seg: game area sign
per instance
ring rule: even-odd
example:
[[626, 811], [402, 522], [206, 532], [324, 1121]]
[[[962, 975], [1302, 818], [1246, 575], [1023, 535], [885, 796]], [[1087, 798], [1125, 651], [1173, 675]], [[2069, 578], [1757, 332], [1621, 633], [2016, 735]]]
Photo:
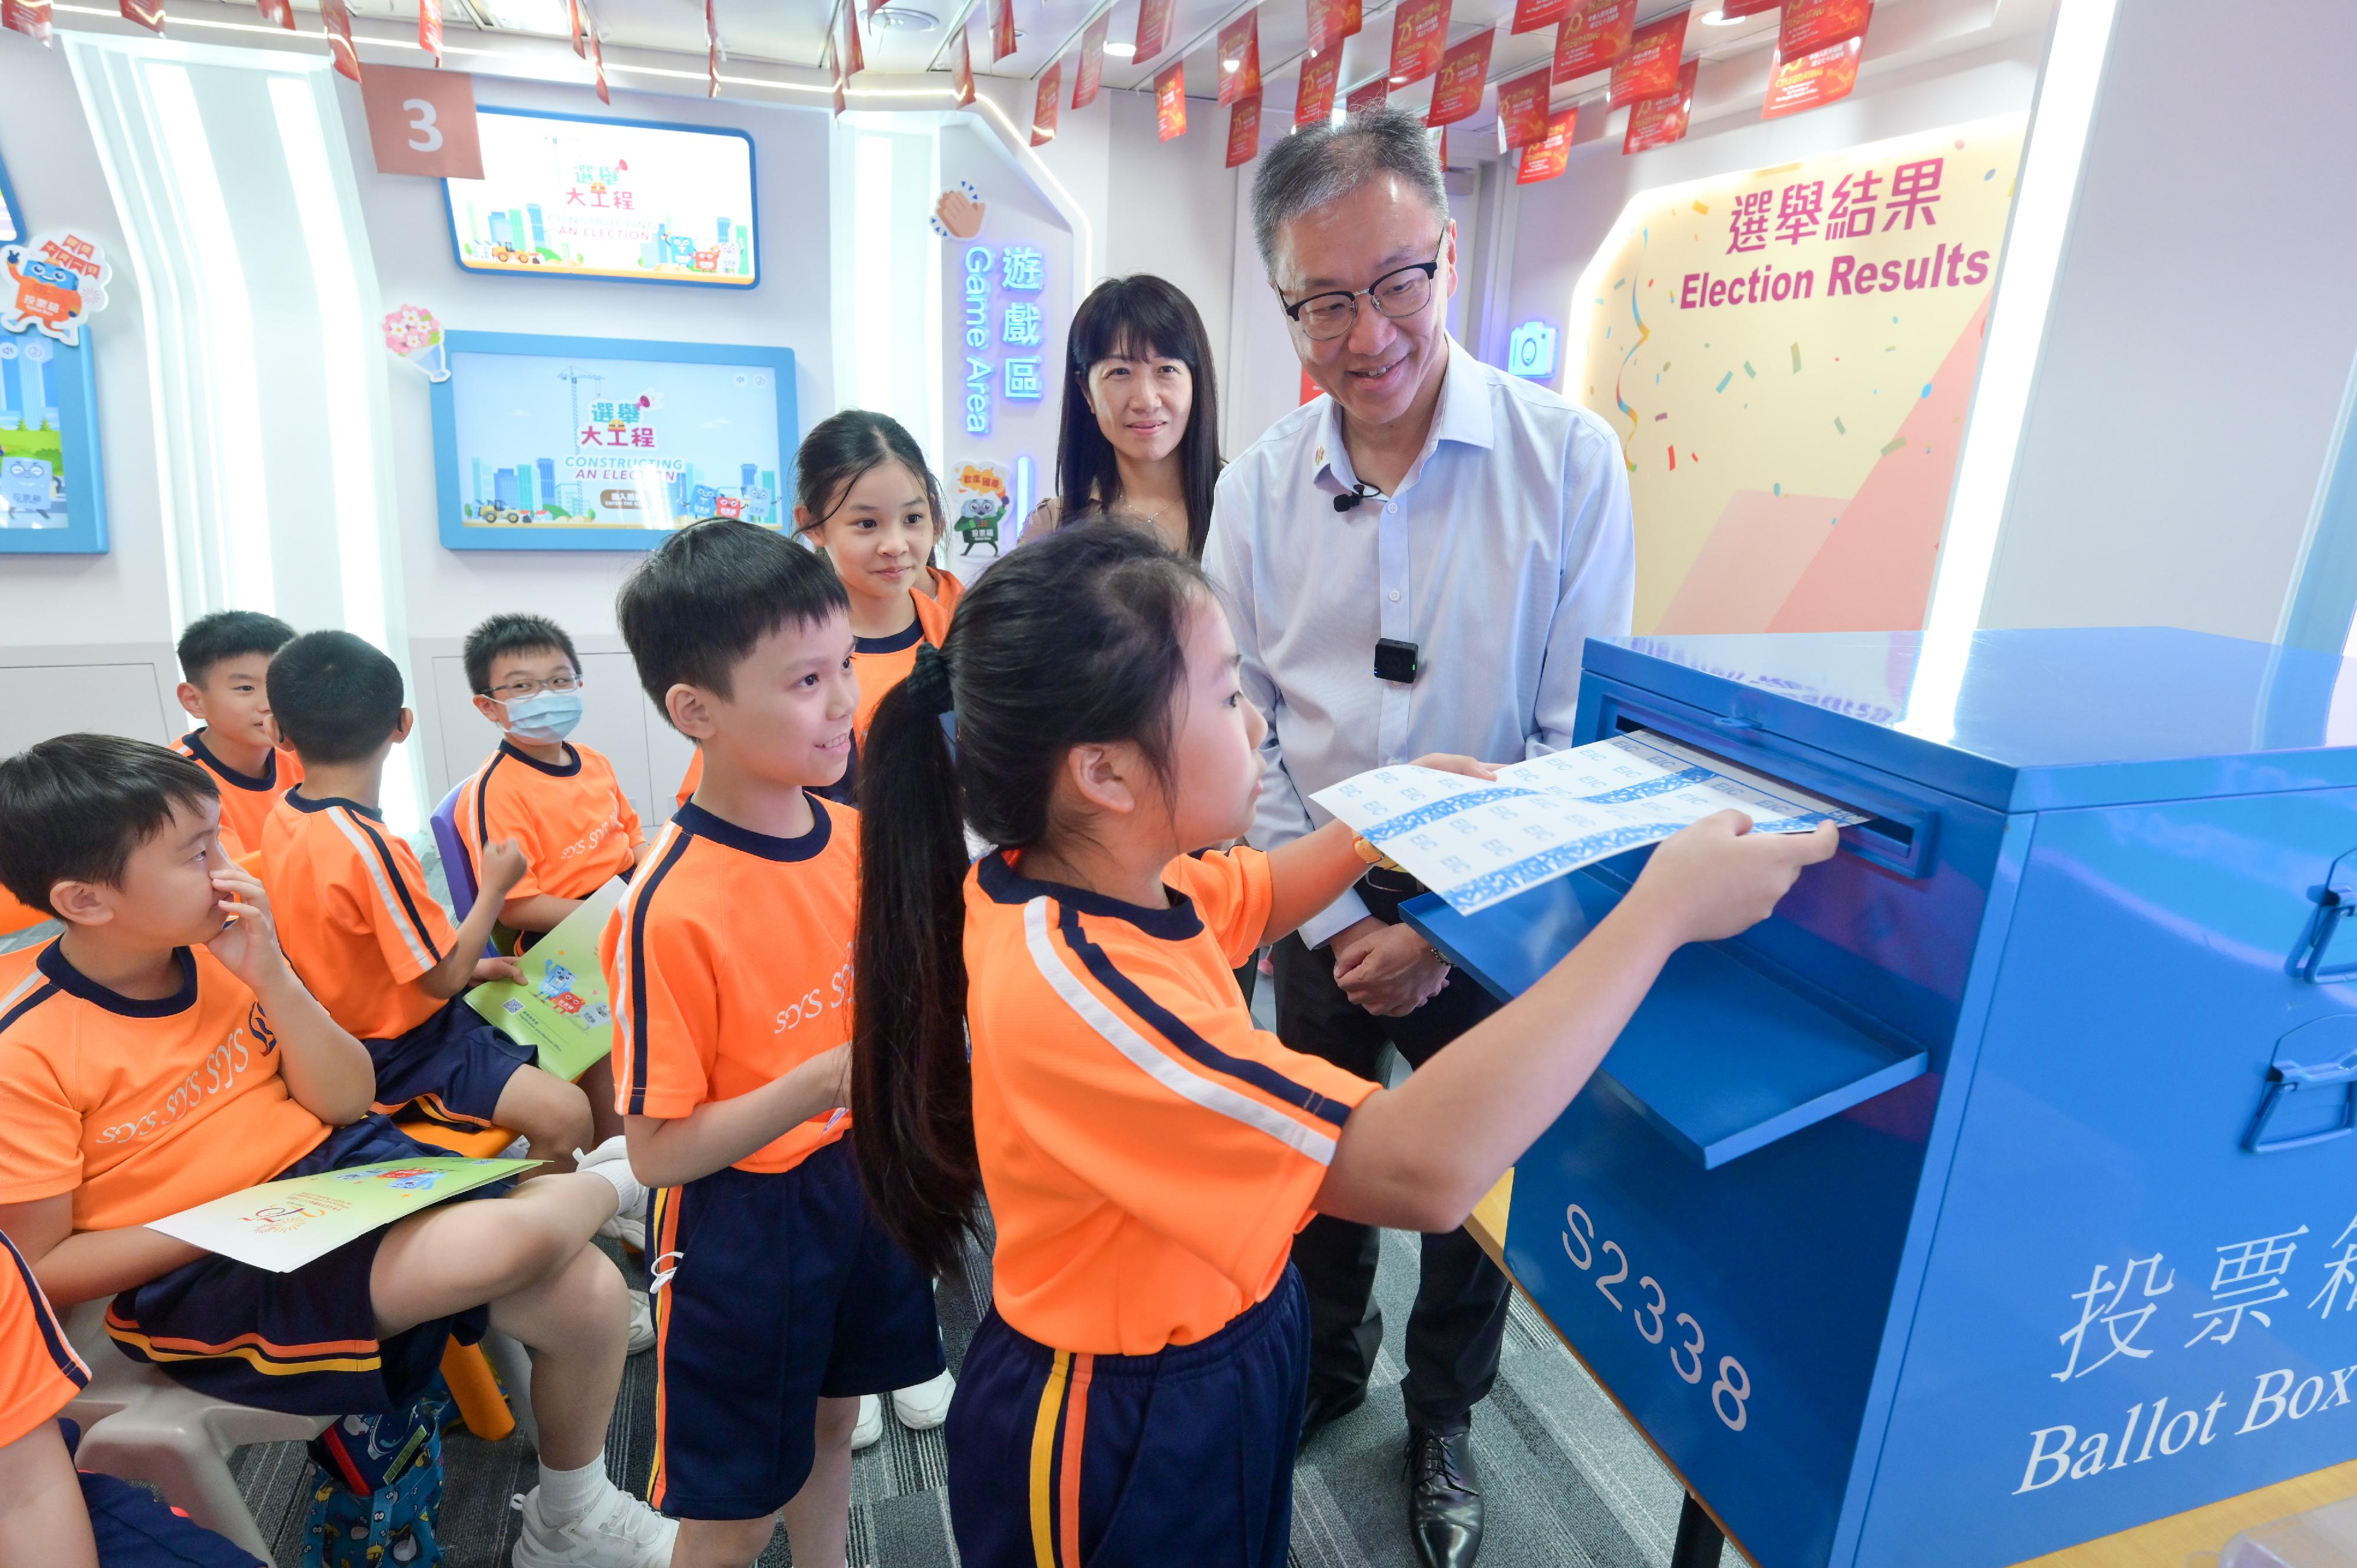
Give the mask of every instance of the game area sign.
[[1645, 634], [1915, 629], [1923, 623], [2023, 142], [2024, 120], [2017, 114], [1649, 192], [1635, 198], [1580, 281], [1565, 337], [1587, 347], [1566, 362], [1565, 390], [1607, 418], [1621, 436], [1638, 520], [1635, 630]]

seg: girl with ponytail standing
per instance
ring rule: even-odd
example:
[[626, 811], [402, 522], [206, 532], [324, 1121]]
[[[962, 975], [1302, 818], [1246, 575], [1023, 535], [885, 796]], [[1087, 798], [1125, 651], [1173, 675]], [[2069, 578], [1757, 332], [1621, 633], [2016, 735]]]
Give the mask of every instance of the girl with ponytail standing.
[[[1570, 1102], [1677, 946], [1732, 936], [1767, 915], [1805, 865], [1832, 854], [1836, 836], [1752, 836], [1737, 812], [1713, 818], [1663, 843], [1620, 908], [1540, 983], [1391, 1091], [1294, 1051], [1254, 1026], [1230, 971], [1246, 954], [1327, 905], [1364, 869], [1350, 830], [1337, 822], [1276, 851], [1189, 852], [1245, 832], [1259, 786], [1262, 716], [1241, 696], [1228, 622], [1198, 569], [1138, 530], [1094, 522], [1012, 553], [970, 590], [948, 637], [877, 710], [864, 784], [853, 1077], [856, 1160], [876, 1215], [923, 1267], [947, 1267], [986, 1193], [996, 1230], [994, 1305], [970, 1347], [946, 1430], [952, 1521], [966, 1568], [1128, 1568], [1180, 1563], [1282, 1568], [1308, 1351], [1305, 1305], [1287, 1247], [1313, 1211], [1422, 1231], [1450, 1229]], [[962, 827], [999, 846], [970, 868]], [[1469, 758], [1426, 757], [1423, 764], [1486, 777]]]

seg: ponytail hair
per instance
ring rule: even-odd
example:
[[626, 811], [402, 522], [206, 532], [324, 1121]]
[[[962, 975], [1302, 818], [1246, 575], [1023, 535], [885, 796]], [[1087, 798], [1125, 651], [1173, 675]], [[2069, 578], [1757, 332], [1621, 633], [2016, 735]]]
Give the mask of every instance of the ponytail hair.
[[808, 521], [799, 525], [803, 533], [815, 533], [843, 502], [851, 486], [866, 473], [888, 461], [900, 463], [922, 486], [938, 540], [945, 525], [939, 483], [925, 460], [922, 450], [904, 426], [888, 415], [866, 410], [843, 410], [817, 423], [803, 439], [795, 455], [796, 500]]
[[911, 675], [886, 695], [875, 713], [860, 758], [861, 883], [856, 949], [852, 1133], [864, 1188], [882, 1226], [923, 1268], [949, 1272], [974, 1225], [982, 1183], [973, 1124], [963, 948], [966, 824], [996, 847], [1021, 850], [1041, 843], [1054, 827], [1054, 783], [1074, 745], [1133, 741], [1167, 785], [1175, 697], [1185, 680], [1183, 643], [1189, 616], [1215, 600], [1200, 568], [1142, 531], [1101, 521], [1063, 529], [1002, 559], [966, 593], [940, 650], [920, 646]]

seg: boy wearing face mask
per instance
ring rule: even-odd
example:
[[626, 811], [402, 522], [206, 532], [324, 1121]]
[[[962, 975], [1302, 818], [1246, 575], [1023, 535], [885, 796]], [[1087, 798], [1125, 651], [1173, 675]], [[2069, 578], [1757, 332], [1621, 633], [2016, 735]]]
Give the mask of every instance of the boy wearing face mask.
[[460, 788], [455, 818], [480, 886], [483, 847], [511, 837], [524, 853], [526, 873], [505, 897], [500, 921], [530, 939], [553, 929], [607, 881], [632, 871], [648, 851], [640, 820], [604, 755], [566, 740], [583, 714], [579, 660], [567, 633], [552, 620], [535, 615], [506, 614], [492, 617], [469, 632], [462, 649], [465, 669], [477, 710], [505, 733], [500, 747]]

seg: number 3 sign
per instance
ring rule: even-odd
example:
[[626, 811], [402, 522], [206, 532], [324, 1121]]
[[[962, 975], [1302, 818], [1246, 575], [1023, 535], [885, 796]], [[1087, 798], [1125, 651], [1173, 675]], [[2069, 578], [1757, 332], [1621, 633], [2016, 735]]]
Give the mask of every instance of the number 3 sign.
[[479, 179], [482, 170], [471, 77], [459, 71], [371, 66], [365, 73], [361, 91], [376, 166], [380, 173]]

